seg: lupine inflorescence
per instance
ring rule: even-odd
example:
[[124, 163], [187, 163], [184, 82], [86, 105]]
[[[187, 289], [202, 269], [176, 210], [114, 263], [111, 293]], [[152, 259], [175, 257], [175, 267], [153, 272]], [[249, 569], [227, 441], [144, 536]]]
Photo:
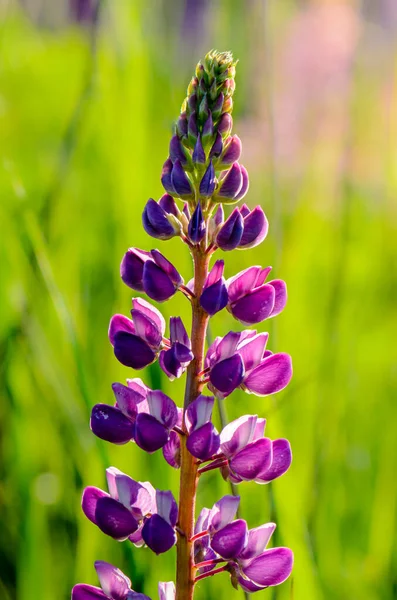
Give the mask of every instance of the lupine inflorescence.
[[[231, 133], [235, 66], [231, 53], [211, 51], [198, 66], [188, 88], [169, 148], [169, 156], [163, 166], [161, 180], [166, 192], [157, 202], [151, 198], [145, 206], [142, 219], [145, 231], [154, 238], [165, 241], [177, 236], [189, 247], [194, 262], [194, 278], [186, 284], [182, 276], [159, 250], [128, 249], [121, 263], [121, 278], [126, 285], [158, 302], [166, 301], [179, 291], [191, 302], [192, 321], [190, 338], [180, 317], [171, 317], [167, 338], [165, 321], [160, 311], [144, 298], [133, 297], [130, 317], [118, 314], [110, 320], [109, 337], [116, 357], [123, 365], [139, 370], [158, 360], [162, 370], [172, 381], [187, 372], [184, 405], [180, 407], [160, 390], [151, 390], [139, 377], [113, 384], [114, 405], [97, 404], [92, 409], [91, 428], [95, 436], [115, 444], [136, 443], [142, 450], [151, 453], [161, 449], [167, 463], [180, 471], [179, 505], [171, 492], [155, 489], [150, 482], [138, 482], [112, 466], [106, 472], [108, 491], [93, 487], [84, 489], [82, 505], [85, 515], [104, 533], [119, 541], [128, 540], [138, 547], [145, 545], [158, 555], [177, 545], [176, 587], [172, 582], [158, 584], [160, 600], [191, 600], [198, 581], [221, 572], [229, 572], [233, 586], [252, 592], [283, 583], [291, 573], [293, 558], [291, 549], [280, 547], [266, 549], [276, 524], [268, 523], [249, 530], [246, 521], [236, 517], [239, 501], [237, 496], [224, 496], [211, 509], [203, 508], [195, 522], [194, 509], [198, 481], [208, 471], [217, 470], [235, 485], [250, 480], [264, 485], [283, 475], [291, 465], [291, 447], [286, 439], [272, 440], [265, 436], [266, 420], [255, 415], [241, 416], [218, 432], [211, 420], [215, 396], [220, 402], [239, 388], [259, 396], [274, 394], [287, 386], [293, 373], [289, 354], [274, 353], [267, 349], [268, 334], [249, 329], [217, 337], [205, 352], [205, 338], [210, 317], [225, 308], [243, 325], [252, 326], [280, 313], [286, 304], [287, 295], [285, 282], [278, 279], [268, 280], [272, 267], [253, 266], [225, 280], [223, 259], [216, 260], [210, 269], [211, 256], [219, 249], [223, 251], [252, 248], [265, 240], [269, 224], [260, 205], [250, 210], [246, 204], [235, 208], [225, 220], [224, 205], [235, 204], [246, 195], [249, 185], [247, 170], [239, 163], [242, 148], [240, 139]], [[95, 564], [101, 588], [83, 584], [75, 585], [72, 594], [73, 600], [113, 599], [144, 600], [147, 596], [132, 590], [130, 580], [116, 567], [100, 561]]]

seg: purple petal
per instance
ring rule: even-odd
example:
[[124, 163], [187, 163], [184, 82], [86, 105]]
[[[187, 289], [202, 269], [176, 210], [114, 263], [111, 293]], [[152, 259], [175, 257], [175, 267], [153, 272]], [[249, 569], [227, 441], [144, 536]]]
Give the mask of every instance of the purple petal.
[[249, 186], [249, 178], [248, 173], [246, 169], [243, 165], [240, 165], [242, 178], [242, 185], [237, 195], [235, 196], [234, 201], [238, 201], [242, 199], [246, 194], [248, 192]]
[[115, 337], [117, 333], [123, 331], [127, 333], [135, 334], [135, 327], [132, 321], [128, 318], [120, 314], [115, 314], [111, 319], [109, 326], [108, 334], [110, 342], [114, 347], [115, 341]]
[[272, 286], [275, 291], [275, 299], [273, 309], [270, 316], [273, 317], [281, 313], [285, 307], [287, 300], [287, 292], [286, 283], [282, 280], [278, 279], [278, 280], [269, 281], [268, 285]]
[[178, 506], [173, 495], [171, 491], [166, 491], [156, 490], [155, 500], [157, 509], [156, 510], [157, 514], [161, 516], [164, 519], [173, 527], [175, 526], [177, 521], [178, 515]]
[[107, 596], [113, 600], [123, 600], [131, 587], [131, 581], [124, 574], [121, 570], [106, 562], [102, 561], [95, 561], [95, 567], [99, 581], [103, 591]]
[[240, 166], [238, 163], [234, 163], [225, 176], [221, 183], [217, 196], [222, 199], [233, 200], [237, 196], [241, 189], [243, 183], [243, 179]]
[[163, 518], [156, 514], [153, 515], [146, 521], [142, 530], [142, 536], [146, 544], [151, 550], [157, 554], [163, 553], [167, 551], [176, 544], [176, 535], [174, 530]]
[[237, 135], [233, 135], [226, 146], [223, 155], [221, 156], [220, 167], [223, 168], [231, 166], [235, 162], [239, 160], [241, 155], [242, 149], [242, 144], [240, 139]]
[[196, 113], [194, 112], [193, 111], [189, 118], [188, 123], [188, 132], [189, 138], [191, 141], [195, 141], [197, 139], [198, 135], [197, 122], [196, 117]]
[[293, 562], [293, 554], [291, 550], [287, 548], [280, 547], [267, 550], [261, 555], [254, 559], [247, 567], [243, 568], [243, 573], [253, 582], [263, 587], [268, 586], [278, 585], [284, 582], [289, 576], [292, 570]]
[[150, 253], [134, 248], [130, 248], [124, 256], [121, 263], [120, 270], [120, 274], [123, 281], [126, 285], [137, 291], [143, 291], [142, 277], [144, 264], [151, 259]]
[[222, 204], [219, 204], [217, 209], [213, 218], [214, 219], [214, 223], [217, 227], [223, 223], [224, 221], [224, 210]]
[[138, 524], [137, 522], [129, 510], [119, 502], [109, 497], [103, 497], [98, 499], [96, 504], [95, 517], [96, 523], [102, 532], [117, 540], [124, 540], [138, 528]]
[[116, 400], [118, 409], [134, 423], [137, 413], [148, 410], [146, 400], [146, 396], [131, 388], [120, 383], [113, 383], [112, 387]]
[[263, 358], [268, 339], [268, 333], [260, 333], [245, 341], [240, 345], [238, 347], [238, 352], [242, 358], [244, 365], [245, 371], [247, 372], [255, 367], [260, 363]]
[[215, 141], [212, 146], [210, 151], [209, 158], [217, 158], [221, 155], [223, 148], [223, 144], [222, 137], [218, 131], [216, 135]]
[[220, 446], [219, 435], [217, 431], [212, 423], [206, 423], [206, 424], [193, 431], [188, 437], [186, 444], [187, 449], [193, 456], [202, 460], [207, 460], [218, 452]]
[[109, 494], [98, 488], [91, 486], [89, 486], [84, 489], [82, 497], [82, 509], [85, 515], [89, 520], [95, 524], [97, 524], [96, 517], [96, 510], [98, 501], [103, 498], [110, 498]]
[[236, 496], [227, 495], [222, 497], [219, 501], [215, 503], [210, 515], [210, 523], [211, 531], [217, 531], [223, 528], [233, 520], [237, 512], [240, 500], [240, 497]]
[[158, 239], [167, 240], [175, 236], [178, 232], [178, 230], [174, 228], [168, 219], [165, 210], [156, 202], [152, 199], [149, 199], [145, 206], [142, 216], [142, 221], [145, 231], [151, 236]]
[[197, 399], [190, 403], [187, 409], [186, 414], [186, 419], [188, 426], [190, 432], [202, 426], [210, 421], [211, 419], [214, 402], [214, 398], [209, 396], [200, 395]]
[[234, 456], [229, 462], [229, 466], [232, 472], [242, 479], [248, 481], [256, 479], [260, 472], [269, 468], [272, 460], [272, 441], [268, 438], [263, 438], [249, 444]]
[[223, 359], [231, 357], [236, 352], [238, 345], [242, 338], [240, 332], [229, 332], [227, 335], [221, 338], [215, 349], [215, 357], [217, 362]]
[[228, 291], [231, 304], [232, 303], [237, 301], [259, 285], [262, 285], [266, 277], [271, 270], [271, 266], [265, 269], [259, 266], [252, 266], [239, 273], [227, 281]]
[[220, 118], [218, 125], [218, 132], [224, 137], [228, 135], [232, 129], [233, 125], [233, 120], [230, 114], [228, 113], [223, 113]]
[[166, 375], [172, 380], [178, 378], [182, 375], [193, 358], [193, 355], [189, 348], [178, 343], [172, 345], [171, 349], [162, 351], [159, 357], [159, 365]]
[[250, 210], [246, 204], [244, 203], [240, 208], [240, 212], [244, 219], [245, 219], [245, 217], [249, 215], [251, 211]]
[[225, 281], [222, 277], [222, 279], [211, 285], [204, 290], [200, 297], [200, 304], [207, 313], [212, 316], [227, 306], [228, 302], [228, 295]]
[[142, 298], [132, 298], [132, 302], [133, 310], [137, 310], [142, 313], [154, 322], [156, 326], [161, 333], [162, 336], [164, 336], [165, 329], [166, 327], [166, 323], [164, 318], [160, 311], [147, 301]]
[[115, 467], [108, 467], [106, 470], [106, 476], [108, 488], [111, 497], [116, 500], [119, 500], [118, 492], [116, 483], [116, 479], [117, 475], [124, 475], [124, 473]]
[[201, 197], [207, 198], [211, 197], [215, 190], [216, 182], [215, 174], [215, 170], [213, 164], [211, 160], [201, 180], [199, 188], [199, 192]]
[[240, 575], [238, 578], [238, 582], [241, 588], [245, 591], [249, 593], [254, 593], [254, 592], [263, 590], [266, 587], [254, 584], [253, 582], [247, 579]]
[[193, 163], [198, 164], [205, 164], [206, 160], [206, 158], [202, 143], [200, 134], [198, 134], [197, 140], [194, 149], [192, 157]]
[[156, 355], [146, 342], [137, 336], [122, 332], [118, 332], [115, 337], [114, 352], [116, 357], [123, 365], [137, 369], [141, 369], [152, 363], [155, 359]]
[[275, 297], [275, 290], [271, 285], [266, 284], [249, 293], [238, 301], [231, 305], [230, 309], [234, 317], [244, 324], [249, 325], [255, 324], [261, 322], [270, 316], [274, 307]]
[[141, 520], [144, 516], [153, 511], [154, 504], [153, 499], [148, 489], [143, 485], [121, 472], [116, 474], [115, 480], [119, 502], [129, 509], [133, 515], [137, 520]]
[[277, 439], [272, 442], [273, 455], [271, 464], [268, 469], [261, 470], [256, 480], [259, 483], [267, 483], [283, 475], [290, 467], [292, 460], [292, 454], [289, 441], [285, 439]]
[[[213, 123], [212, 114], [210, 110], [208, 110], [208, 117], [207, 118], [204, 124], [202, 132], [203, 142], [205, 146], [208, 142], [208, 138], [212, 138], [214, 132], [213, 127]], [[207, 111], [208, 103], [207, 96], [204, 96], [203, 100], [200, 106], [201, 110], [204, 103], [204, 112], [206, 112]]]
[[247, 528], [247, 523], [243, 520], [239, 519], [229, 524], [214, 534], [211, 541], [211, 548], [222, 557], [226, 559], [231, 559], [236, 557], [240, 554], [247, 542], [247, 537], [248, 533]]
[[225, 251], [230, 251], [238, 247], [242, 237], [244, 228], [243, 223], [243, 219], [238, 208], [235, 208], [228, 218], [223, 224], [218, 233], [215, 242], [218, 247]]
[[168, 464], [174, 468], [180, 468], [181, 462], [180, 440], [179, 436], [176, 432], [172, 430], [168, 441], [162, 449], [163, 455]]
[[224, 395], [228, 395], [241, 384], [244, 376], [244, 366], [240, 354], [236, 354], [231, 357], [217, 363], [212, 369], [210, 373], [210, 381], [213, 387]]
[[191, 343], [181, 318], [179, 317], [170, 317], [170, 337], [171, 343], [179, 342], [187, 347], [191, 348]]
[[172, 176], [171, 178], [173, 166], [172, 160], [169, 157], [165, 162], [162, 169], [161, 176], [161, 180], [162, 184], [166, 191], [170, 194], [176, 194], [175, 189], [172, 183]]
[[229, 458], [235, 454], [249, 443], [252, 441], [253, 436], [257, 420], [257, 416], [249, 415], [245, 415], [231, 422], [225, 426], [220, 435], [220, 441], [221, 443], [220, 448], [222, 453]]
[[214, 264], [205, 281], [204, 285], [204, 289], [208, 288], [209, 287], [217, 282], [222, 279], [224, 270], [224, 261], [222, 260], [217, 260]]
[[288, 354], [282, 353], [277, 353], [265, 359], [255, 368], [249, 373], [244, 382], [244, 387], [250, 392], [260, 396], [270, 395], [280, 391], [286, 387], [291, 379], [292, 375], [292, 365], [291, 358]]
[[163, 447], [167, 443], [169, 435], [168, 429], [158, 422], [156, 418], [149, 414], [141, 413], [137, 417], [135, 427], [135, 440], [138, 446], [147, 452], [151, 453]]
[[187, 158], [183, 148], [183, 146], [177, 135], [173, 135], [170, 141], [169, 150], [170, 157], [173, 163], [174, 163], [178, 160], [184, 167], [187, 163]]
[[143, 274], [143, 287], [146, 294], [151, 298], [158, 302], [162, 302], [169, 299], [170, 297], [174, 295], [177, 289], [167, 274], [153, 262], [147, 262], [144, 267]]
[[248, 541], [246, 546], [238, 557], [239, 561], [244, 561], [252, 559], [263, 553], [276, 527], [275, 523], [268, 523], [248, 531]]
[[118, 408], [106, 405], [107, 404], [98, 404], [93, 407], [91, 415], [90, 424], [91, 429], [96, 436], [106, 441], [116, 444], [125, 444], [133, 438], [134, 428], [133, 424], [130, 419], [123, 414]]
[[193, 198], [194, 194], [191, 183], [184, 170], [179, 160], [175, 161], [171, 174], [171, 182], [174, 189], [176, 193], [179, 197], [184, 199]]
[[266, 425], [266, 419], [262, 418], [258, 418], [256, 424], [252, 440], [250, 441], [255, 441], [263, 437]]
[[177, 423], [178, 417], [177, 407], [171, 398], [159, 390], [152, 391], [149, 391], [147, 397], [150, 413], [155, 419], [171, 430]]
[[175, 584], [172, 582], [160, 582], [158, 585], [159, 600], [175, 600], [175, 593], [176, 595]]
[[140, 593], [136, 592], [132, 590], [128, 592], [128, 593], [124, 598], [124, 600], [151, 600], [148, 596], [142, 593]]
[[156, 264], [167, 274], [172, 282], [177, 286], [181, 285], [183, 283], [183, 279], [180, 275], [177, 270], [171, 262], [162, 255], [157, 249], [151, 250], [151, 255]]
[[161, 207], [166, 213], [174, 215], [175, 217], [179, 217], [179, 212], [178, 208], [174, 199], [171, 195], [166, 193], [161, 197], [158, 203]]
[[147, 316], [143, 313], [138, 310], [132, 309], [131, 314], [132, 320], [134, 324], [135, 328], [135, 333], [146, 342], [154, 349], [158, 349], [162, 341], [162, 335], [155, 323]]
[[244, 232], [240, 241], [239, 248], [247, 249], [252, 248], [258, 245], [266, 238], [268, 231], [268, 222], [263, 210], [260, 206], [256, 206], [248, 215], [244, 217]]
[[78, 584], [73, 587], [72, 592], [71, 600], [108, 600], [108, 596], [105, 595], [102, 590], [96, 587], [90, 585], [84, 584]]
[[[194, 530], [194, 534], [200, 533], [207, 530], [210, 524], [210, 520], [215, 508], [211, 509], [204, 507], [200, 512], [196, 522]], [[201, 544], [201, 540], [204, 538], [200, 538], [200, 540], [196, 541], [195, 544]], [[231, 521], [234, 517], [234, 514], [231, 519]], [[237, 512], [237, 507], [236, 510]]]
[[188, 229], [188, 235], [190, 240], [193, 244], [197, 244], [201, 242], [205, 235], [206, 231], [206, 226], [202, 211], [200, 202], [198, 202], [191, 218], [189, 222]]

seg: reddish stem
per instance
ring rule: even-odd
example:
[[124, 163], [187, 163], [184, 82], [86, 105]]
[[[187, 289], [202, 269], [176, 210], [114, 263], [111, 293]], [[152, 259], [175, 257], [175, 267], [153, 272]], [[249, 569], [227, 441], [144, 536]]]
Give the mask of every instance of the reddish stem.
[[193, 542], [209, 534], [207, 530], [204, 531], [200, 532], [194, 535], [190, 540], [192, 542]]
[[214, 559], [205, 561], [195, 564], [195, 568], [198, 569], [213, 565], [218, 564], [222, 562], [227, 562], [226, 560], [222, 558], [217, 558], [219, 559]]
[[219, 461], [220, 460], [215, 461], [204, 467], [199, 468], [198, 470], [198, 474], [200, 475], [211, 470], [212, 470], [223, 467], [228, 465], [228, 461], [226, 458], [225, 460]]
[[208, 577], [211, 577], [226, 570], [227, 565], [224, 566], [214, 570], [200, 575], [195, 578], [194, 583], [196, 583], [201, 580]]

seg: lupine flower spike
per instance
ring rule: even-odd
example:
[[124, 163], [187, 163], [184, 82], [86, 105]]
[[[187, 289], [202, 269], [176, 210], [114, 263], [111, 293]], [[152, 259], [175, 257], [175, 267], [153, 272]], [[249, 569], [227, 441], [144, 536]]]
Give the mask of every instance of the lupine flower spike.
[[[287, 547], [266, 548], [276, 525], [272, 523], [258, 524], [249, 530], [246, 520], [236, 518], [239, 501], [237, 496], [224, 496], [209, 509], [203, 508], [195, 521], [194, 515], [197, 487], [211, 470], [236, 485], [252, 481], [262, 485], [276, 480], [290, 468], [292, 456], [288, 439], [272, 439], [265, 434], [266, 419], [257, 415], [243, 415], [218, 432], [211, 420], [215, 399], [222, 402], [238, 388], [248, 393], [266, 397], [285, 389], [293, 375], [290, 355], [268, 350], [268, 333], [249, 329], [229, 332], [218, 338], [205, 350], [206, 332], [210, 318], [226, 309], [243, 326], [256, 325], [281, 313], [287, 302], [287, 289], [284, 280], [269, 278], [271, 267], [252, 266], [226, 279], [227, 264], [220, 257], [211, 264], [213, 254], [253, 248], [267, 238], [268, 222], [261, 206], [251, 207], [237, 204], [248, 193], [249, 179], [247, 171], [241, 163], [242, 141], [231, 129], [236, 63], [229, 52], [210, 51], [197, 67], [188, 88], [161, 173], [161, 179], [165, 192], [159, 200], [149, 199], [143, 211], [142, 222], [147, 235], [161, 241], [179, 237], [193, 257], [194, 274], [187, 284], [175, 266], [157, 249], [144, 250], [132, 247], [127, 250], [121, 262], [120, 273], [122, 281], [131, 289], [150, 298], [133, 297], [130, 315], [116, 314], [111, 318], [108, 335], [115, 357], [125, 367], [140, 371], [158, 359], [159, 366], [171, 381], [186, 374], [184, 405], [179, 406], [161, 390], [152, 390], [138, 377], [112, 385], [114, 399], [93, 405], [90, 424], [92, 431], [101, 440], [120, 445], [132, 442], [147, 454], [161, 451], [167, 465], [180, 471], [180, 485], [177, 503], [172, 492], [157, 489], [149, 482], [138, 482], [114, 467], [106, 470], [107, 491], [90, 485], [83, 491], [82, 510], [93, 525], [118, 542], [148, 547], [156, 554], [164, 553], [176, 545], [177, 561], [176, 582], [158, 583], [159, 600], [193, 600], [195, 587], [203, 580], [223, 572], [229, 573], [232, 585], [250, 593], [283, 583], [291, 574], [294, 553]], [[100, 587], [79, 583], [72, 590], [72, 600], [151, 600], [144, 592], [133, 591], [130, 579], [117, 568], [103, 560], [95, 563]], [[191, 334], [178, 315], [170, 318], [168, 334], [165, 319], [152, 302], [165, 302], [180, 291], [191, 306]], [[258, 406], [258, 412], [263, 412], [269, 404], [265, 398]]]

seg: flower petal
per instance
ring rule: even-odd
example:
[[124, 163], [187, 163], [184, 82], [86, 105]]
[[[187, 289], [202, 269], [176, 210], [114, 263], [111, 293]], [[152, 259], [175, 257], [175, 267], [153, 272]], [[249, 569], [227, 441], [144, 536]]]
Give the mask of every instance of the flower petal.
[[97, 524], [96, 517], [96, 510], [97, 504], [99, 499], [104, 498], [110, 498], [109, 494], [98, 488], [91, 486], [89, 486], [84, 489], [82, 497], [82, 509], [85, 515], [89, 520], [95, 524]]
[[293, 552], [288, 548], [280, 547], [266, 550], [263, 554], [252, 560], [248, 566], [242, 569], [245, 576], [255, 583], [261, 586], [269, 586], [278, 585], [284, 582], [289, 576], [292, 570], [293, 562]]
[[264, 552], [265, 549], [276, 527], [275, 523], [268, 523], [248, 531], [248, 542], [238, 557], [239, 561], [249, 561]]
[[157, 554], [163, 553], [167, 551], [176, 544], [176, 535], [173, 527], [170, 526], [163, 518], [156, 514], [153, 514], [145, 523], [142, 530], [142, 536], [146, 544], [151, 550]]
[[135, 333], [146, 342], [154, 349], [158, 349], [161, 343], [162, 339], [161, 333], [154, 322], [147, 316], [143, 313], [138, 310], [132, 309], [131, 314], [132, 320], [134, 324], [135, 328]]
[[292, 460], [292, 456], [291, 447], [289, 441], [285, 439], [280, 439], [272, 441], [272, 462], [268, 469], [263, 469], [258, 475], [257, 480], [256, 478], [257, 483], [267, 483], [283, 475], [290, 467]]
[[244, 480], [249, 481], [255, 479], [261, 471], [266, 470], [270, 466], [272, 459], [272, 441], [268, 438], [262, 438], [250, 444], [249, 444], [244, 448], [229, 461], [229, 466], [232, 472]]
[[179, 317], [170, 317], [170, 339], [172, 344], [178, 342], [182, 344], [187, 347], [191, 348], [191, 343], [185, 327], [181, 318]]
[[148, 410], [146, 399], [146, 394], [144, 395], [128, 386], [125, 386], [120, 383], [113, 383], [112, 387], [116, 400], [116, 406], [121, 412], [133, 422], [134, 422], [138, 412], [142, 412], [142, 409]]
[[175, 526], [177, 521], [178, 515], [178, 506], [173, 495], [171, 491], [156, 490], [155, 497], [156, 508], [156, 512], [163, 518], [173, 527]]
[[211, 369], [210, 376], [210, 381], [213, 387], [224, 396], [228, 395], [240, 385], [244, 376], [244, 367], [242, 359], [239, 353], [219, 362]]
[[134, 297], [132, 300], [132, 304], [133, 310], [137, 310], [145, 315], [152, 321], [154, 322], [157, 328], [160, 332], [162, 337], [164, 336], [166, 325], [165, 320], [161, 312], [150, 303], [142, 298]]
[[142, 520], [142, 517], [153, 511], [154, 504], [152, 496], [146, 487], [125, 474], [120, 472], [116, 475], [115, 479], [119, 501], [128, 509], [132, 512], [133, 516], [138, 520]]
[[136, 520], [128, 509], [115, 499], [108, 497], [103, 497], [98, 499], [96, 504], [95, 517], [96, 523], [102, 532], [112, 537], [117, 540], [123, 540], [138, 529], [138, 524]]
[[142, 216], [142, 224], [147, 234], [157, 239], [168, 240], [175, 236], [177, 232], [168, 219], [165, 211], [159, 203], [152, 199], [149, 199], [144, 208]]
[[135, 441], [138, 446], [147, 452], [151, 453], [163, 447], [167, 443], [169, 435], [169, 430], [150, 414], [140, 413], [137, 417], [135, 427]]
[[269, 284], [264, 285], [255, 289], [242, 298], [230, 305], [230, 309], [234, 317], [245, 325], [251, 325], [261, 322], [270, 316], [274, 307], [275, 299], [275, 289]]
[[287, 290], [286, 283], [282, 280], [278, 279], [276, 280], [272, 280], [267, 284], [270, 285], [274, 288], [275, 292], [275, 297], [274, 306], [270, 316], [273, 317], [281, 313], [285, 307], [287, 300]]
[[222, 453], [229, 458], [238, 452], [251, 442], [254, 433], [257, 420], [257, 415], [244, 415], [225, 426], [220, 435], [220, 441], [221, 443], [220, 448]]
[[292, 375], [292, 367], [291, 358], [288, 354], [282, 353], [277, 353], [266, 358], [255, 368], [249, 373], [244, 382], [244, 386], [250, 392], [260, 396], [270, 395], [280, 391], [286, 387], [291, 379]]
[[108, 600], [108, 598], [100, 588], [85, 584], [78, 584], [73, 587], [72, 592], [71, 600]]
[[147, 400], [149, 407], [150, 413], [153, 417], [167, 428], [171, 429], [176, 425], [178, 418], [178, 412], [174, 401], [161, 391], [159, 390], [150, 390], [147, 396]]
[[207, 423], [211, 420], [214, 403], [214, 399], [212, 396], [208, 396], [200, 395], [194, 401], [190, 403], [186, 411], [186, 421], [188, 426], [189, 432], [202, 426]]
[[242, 358], [244, 365], [245, 371], [248, 372], [255, 367], [260, 364], [261, 360], [262, 360], [267, 343], [269, 335], [268, 333], [260, 333], [255, 335], [238, 345], [238, 352]]
[[143, 273], [143, 268], [146, 261], [151, 261], [151, 256], [149, 252], [143, 251], [136, 248], [129, 248], [122, 260], [120, 268], [120, 274], [124, 283], [131, 288], [137, 291], [143, 291], [142, 279]]
[[245, 249], [252, 248], [258, 245], [266, 238], [268, 231], [268, 222], [263, 210], [260, 206], [256, 206], [248, 215], [244, 217], [244, 231], [238, 248]]
[[239, 246], [244, 230], [243, 218], [238, 208], [235, 208], [227, 219], [222, 225], [216, 237], [215, 242], [218, 247], [225, 251], [231, 251]]
[[195, 430], [189, 435], [186, 444], [188, 451], [194, 456], [202, 460], [207, 460], [212, 456], [217, 453], [220, 444], [219, 439], [219, 435], [213, 424], [209, 422]]
[[115, 337], [114, 354], [121, 364], [136, 369], [141, 369], [149, 365], [155, 360], [156, 356], [155, 352], [151, 349], [147, 343], [138, 336], [123, 332], [118, 332]]
[[205, 289], [204, 290], [200, 297], [200, 303], [202, 307], [208, 314], [212, 316], [227, 306], [228, 302], [228, 295], [225, 281], [223, 278], [218, 281]]
[[180, 441], [179, 434], [172, 430], [170, 434], [168, 442], [164, 445], [162, 449], [163, 455], [168, 464], [174, 468], [179, 468], [181, 463], [180, 448]]
[[175, 600], [175, 593], [176, 595], [175, 584], [172, 582], [160, 582], [158, 585], [159, 600]]
[[237, 512], [240, 500], [239, 496], [226, 495], [213, 505], [209, 519], [210, 520], [209, 525], [212, 531], [216, 531], [221, 529], [233, 520]]
[[211, 548], [223, 558], [227, 559], [231, 559], [236, 557], [240, 554], [247, 542], [247, 537], [248, 533], [246, 520], [238, 519], [227, 525], [213, 535], [211, 542]]
[[262, 285], [266, 277], [271, 270], [271, 266], [265, 269], [259, 266], [251, 266], [228, 280], [227, 281], [228, 292], [230, 301], [232, 303], [243, 297], [258, 285]]
[[109, 326], [108, 334], [110, 342], [114, 346], [115, 342], [115, 338], [116, 334], [120, 332], [124, 332], [132, 334], [135, 334], [135, 327], [133, 323], [130, 319], [125, 316], [120, 314], [115, 314], [111, 319]]
[[144, 290], [149, 297], [159, 302], [162, 302], [168, 299], [175, 294], [177, 288], [175, 286], [168, 275], [157, 265], [153, 262], [146, 262], [143, 271], [143, 286]]
[[93, 407], [91, 414], [90, 427], [94, 434], [101, 439], [116, 444], [124, 444], [133, 439], [134, 431], [134, 426], [130, 419], [123, 414], [118, 408], [104, 404], [98, 404]]
[[123, 600], [131, 587], [131, 582], [127, 576], [119, 569], [104, 561], [96, 561], [94, 564], [102, 590], [107, 596], [113, 600]]

